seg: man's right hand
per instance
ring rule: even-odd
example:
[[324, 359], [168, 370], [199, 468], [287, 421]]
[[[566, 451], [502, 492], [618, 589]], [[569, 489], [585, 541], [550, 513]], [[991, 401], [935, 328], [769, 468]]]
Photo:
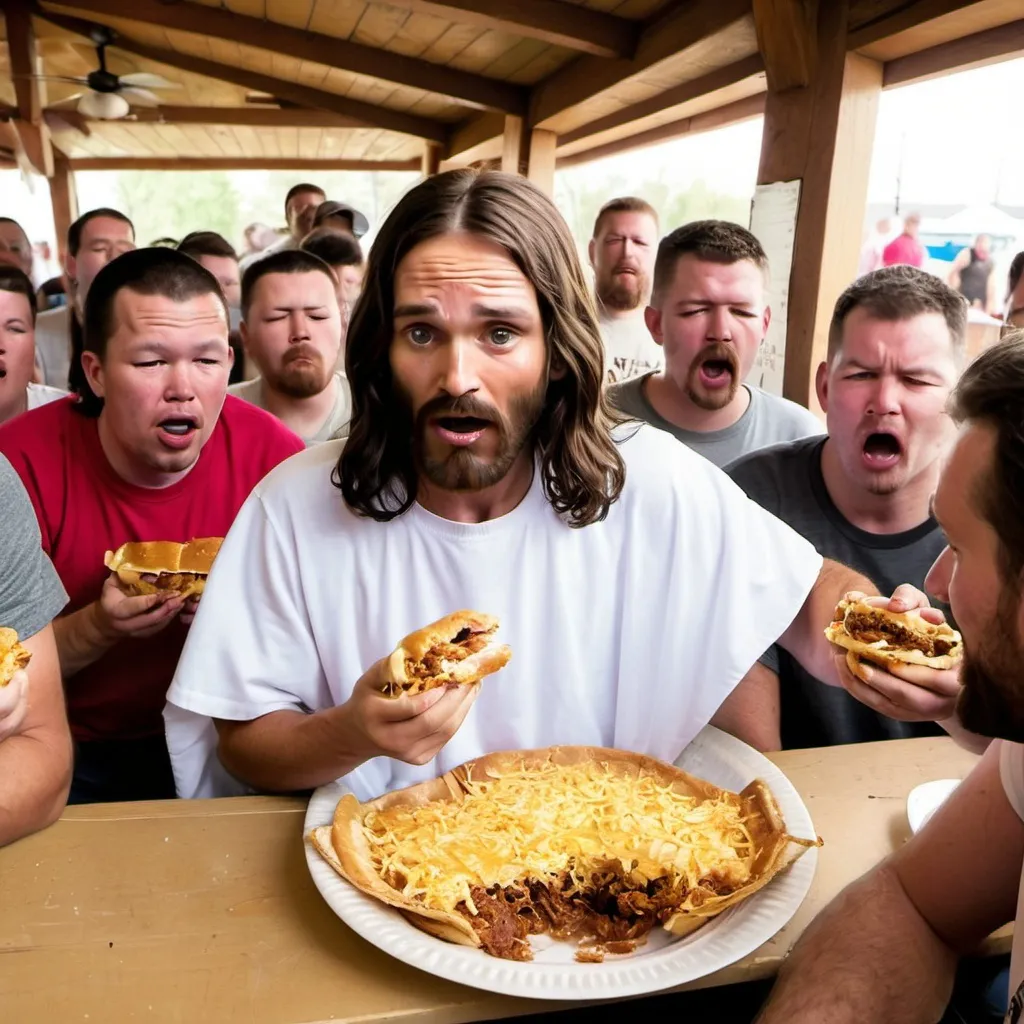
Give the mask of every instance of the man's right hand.
[[112, 573], [104, 582], [100, 598], [96, 605], [96, 621], [102, 633], [110, 640], [114, 641], [128, 637], [148, 637], [160, 632], [179, 614], [186, 601], [173, 590], [138, 596], [127, 594], [119, 585], [118, 577]]
[[27, 674], [23, 669], [15, 672], [6, 686], [0, 687], [0, 743], [20, 731], [28, 710], [28, 690], [29, 682]]
[[422, 765], [431, 761], [456, 732], [463, 722], [479, 692], [479, 683], [430, 690], [412, 697], [404, 695], [394, 698], [384, 696], [386, 658], [373, 665], [358, 681], [346, 705], [359, 751], [366, 759], [376, 756], [391, 757], [411, 764]]

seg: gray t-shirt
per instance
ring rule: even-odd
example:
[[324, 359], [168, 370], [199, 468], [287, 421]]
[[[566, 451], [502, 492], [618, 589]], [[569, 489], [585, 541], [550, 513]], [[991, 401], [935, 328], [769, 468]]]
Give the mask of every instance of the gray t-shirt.
[[621, 412], [666, 431], [716, 465], [722, 467], [749, 453], [773, 444], [823, 434], [823, 425], [809, 410], [793, 402], [767, 393], [750, 385], [745, 385], [750, 395], [750, 403], [740, 419], [730, 426], [716, 431], [699, 432], [680, 428], [662, 417], [651, 404], [646, 393], [646, 383], [651, 373], [610, 386], [607, 392], [611, 401]]
[[[302, 438], [307, 447], [331, 440], [344, 440], [348, 435], [352, 411], [351, 394], [347, 379], [343, 373], [339, 372], [334, 375], [337, 382], [336, 399], [330, 414], [315, 434]], [[267, 411], [264, 396], [263, 383], [261, 377], [231, 385], [228, 389], [229, 393]]]
[[[821, 470], [821, 454], [827, 438], [809, 438], [768, 448], [745, 457], [725, 470], [750, 497], [812, 543], [823, 557], [836, 560], [866, 575], [885, 594], [906, 582], [923, 589], [924, 577], [947, 543], [937, 522], [931, 516], [914, 529], [898, 534], [873, 534], [857, 528], [841, 514], [828, 493]], [[789, 653], [776, 645], [760, 661], [778, 672], [780, 682], [782, 742], [786, 749], [945, 734], [935, 723], [903, 723], [868, 708], [842, 689], [825, 684], [806, 672]]]
[[21, 639], [27, 639], [40, 631], [60, 613], [68, 599], [57, 573], [41, 547], [41, 538], [34, 510], [17, 474], [7, 459], [0, 454], [0, 625], [15, 630]]

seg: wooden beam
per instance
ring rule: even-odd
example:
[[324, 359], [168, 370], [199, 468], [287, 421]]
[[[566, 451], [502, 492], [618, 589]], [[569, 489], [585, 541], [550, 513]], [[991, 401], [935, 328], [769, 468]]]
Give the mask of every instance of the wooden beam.
[[421, 172], [424, 178], [436, 175], [439, 171], [442, 151], [440, 145], [429, 143], [425, 143], [421, 161]]
[[[288, 127], [343, 128], [360, 127], [365, 123], [357, 119], [318, 109], [293, 107], [287, 109], [252, 107], [201, 107], [163, 105], [154, 108], [132, 107], [131, 117], [137, 123], [221, 125], [261, 127]], [[65, 112], [59, 108], [51, 109], [58, 116], [65, 116]], [[85, 119], [95, 124], [97, 119]]]
[[[857, 21], [851, 20], [847, 43], [848, 50], [858, 50], [880, 40], [915, 27], [923, 23], [953, 12], [970, 5], [969, 0], [915, 0], [886, 0], [885, 4], [867, 3], [858, 5], [866, 8], [866, 17]], [[881, 12], [876, 9], [880, 6], [885, 7]]]
[[818, 0], [753, 0], [753, 10], [759, 50], [764, 60], [769, 88], [776, 92], [798, 87], [806, 87], [812, 80], [817, 58], [816, 28]]
[[389, 5], [454, 21], [459, 24], [470, 25], [540, 41], [601, 57], [632, 57], [641, 28], [638, 22], [594, 9], [582, 10], [578, 7], [558, 0], [426, 0], [389, 0]]
[[507, 116], [505, 120], [504, 130], [502, 136], [502, 146], [500, 162], [500, 168], [504, 173], [519, 174], [524, 174], [527, 170], [528, 153], [526, 149], [528, 134], [525, 130], [522, 118]]
[[54, 150], [54, 174], [50, 182], [50, 191], [57, 245], [60, 254], [59, 263], [63, 265], [69, 227], [78, 217], [78, 202], [73, 170], [66, 156], [58, 150]]
[[467, 106], [521, 114], [525, 112], [528, 92], [522, 87], [417, 58], [327, 35], [303, 30], [273, 21], [236, 14], [222, 8], [188, 2], [168, 3], [157, 0], [132, 0], [129, 5], [122, 0], [61, 0], [61, 5], [90, 13], [127, 19], [131, 21], [253, 47], [369, 77], [446, 96]]
[[764, 64], [760, 55], [756, 54], [670, 89], [646, 100], [633, 104], [560, 135], [558, 144], [566, 145], [584, 138], [627, 125], [672, 107], [678, 106], [710, 93], [723, 89], [764, 72]]
[[330, 159], [308, 160], [300, 157], [288, 158], [176, 157], [111, 157], [107, 158], [76, 158], [69, 161], [72, 171], [133, 170], [171, 170], [194, 171], [229, 170], [322, 170], [358, 171], [421, 171], [422, 162], [420, 157], [404, 160], [388, 160]]
[[632, 58], [604, 59], [592, 56], [581, 56], [542, 81], [535, 89], [531, 98], [529, 122], [535, 126], [568, 131], [576, 125], [555, 123], [553, 119], [589, 99], [685, 51], [690, 51], [694, 60], [705, 60], [713, 64], [722, 41], [718, 36], [750, 17], [750, 0], [688, 0], [674, 6], [664, 15], [655, 19], [644, 28]]
[[536, 185], [549, 196], [553, 196], [554, 192], [555, 157], [556, 153], [557, 135], [553, 132], [542, 129], [535, 129], [530, 132], [527, 174], [528, 179]]
[[478, 116], [456, 127], [451, 134], [445, 152], [445, 159], [450, 161], [459, 158], [459, 162], [468, 164], [478, 159], [491, 158], [495, 149], [500, 157], [501, 140], [508, 117], [495, 113], [487, 113]]
[[48, 129], [43, 120], [40, 82], [36, 76], [38, 72], [37, 47], [30, 9], [27, 3], [16, 0], [3, 0], [2, 7], [5, 21], [8, 53], [16, 100], [17, 117], [12, 123], [18, 135], [26, 157], [36, 171], [49, 178], [53, 173], [53, 154]]
[[1024, 19], [941, 44], [885, 63], [883, 83], [886, 87], [921, 81], [955, 71], [965, 70], [1024, 55]]
[[828, 326], [836, 298], [856, 276], [882, 73], [881, 64], [854, 53], [846, 53], [847, 0], [822, 0], [819, 14], [818, 37], [819, 58], [815, 79], [807, 88], [768, 93], [758, 185], [800, 179], [801, 187], [788, 292], [788, 316], [785, 333], [784, 396], [812, 408], [816, 405], [814, 374], [826, 351]]
[[687, 135], [697, 134], [744, 121], [763, 115], [766, 103], [766, 95], [762, 93], [697, 115], [680, 119], [622, 139], [556, 159], [556, 166], [559, 170], [678, 138]]

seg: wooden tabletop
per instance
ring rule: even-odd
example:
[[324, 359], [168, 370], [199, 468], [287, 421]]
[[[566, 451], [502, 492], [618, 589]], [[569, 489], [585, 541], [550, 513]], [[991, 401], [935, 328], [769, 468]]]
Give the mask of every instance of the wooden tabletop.
[[[352, 933], [321, 900], [305, 865], [302, 834], [304, 802], [293, 798], [254, 797], [207, 801], [177, 801], [73, 807], [52, 828], [0, 851], [0, 1018], [12, 1022], [145, 1021], [154, 1024], [307, 1024], [329, 1020], [376, 1021], [399, 1018], [417, 1024], [443, 1024], [524, 1014], [565, 1005], [493, 995], [446, 982], [401, 964]], [[811, 893], [791, 923], [753, 955], [698, 984], [719, 985], [771, 975], [810, 920], [839, 890], [909, 838], [905, 799], [912, 788], [925, 780], [965, 777], [977, 759], [944, 737], [785, 752], [771, 755], [800, 792], [824, 841]], [[1008, 932], [990, 941], [992, 951], [1009, 949]]]

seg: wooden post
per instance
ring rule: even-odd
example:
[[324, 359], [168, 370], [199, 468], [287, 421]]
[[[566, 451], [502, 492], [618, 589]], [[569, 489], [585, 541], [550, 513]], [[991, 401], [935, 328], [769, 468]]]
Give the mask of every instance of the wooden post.
[[54, 176], [49, 180], [54, 223], [60, 262], [63, 267], [69, 227], [78, 216], [78, 206], [74, 175], [66, 156], [56, 149], [54, 155]]
[[507, 115], [505, 119], [502, 143], [501, 170], [507, 173], [520, 174], [525, 173], [524, 134], [524, 126], [522, 117]]
[[784, 396], [817, 411], [813, 376], [826, 351], [828, 325], [836, 298], [856, 276], [878, 104], [882, 81], [882, 65], [854, 53], [846, 54], [848, 0], [823, 0], [819, 3], [814, 76], [807, 87], [768, 92], [758, 184], [802, 179], [789, 288], [784, 381]]
[[527, 175], [530, 180], [549, 196], [553, 196], [554, 190], [555, 159], [557, 136], [554, 132], [541, 129], [535, 129], [531, 132], [528, 161]]
[[441, 146], [427, 141], [424, 145], [424, 149], [422, 157], [422, 176], [426, 178], [437, 174], [440, 168], [441, 156]]

